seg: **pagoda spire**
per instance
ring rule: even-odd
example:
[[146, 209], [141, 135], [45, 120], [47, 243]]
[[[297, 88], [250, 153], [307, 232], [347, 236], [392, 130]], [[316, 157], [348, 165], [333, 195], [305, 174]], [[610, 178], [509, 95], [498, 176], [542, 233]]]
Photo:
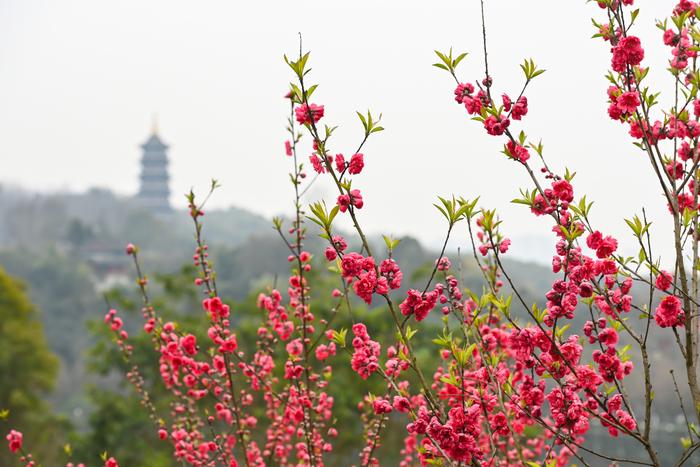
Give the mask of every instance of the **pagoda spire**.
[[157, 113], [153, 113], [151, 119], [151, 134], [157, 136], [159, 133], [159, 126], [158, 115]]

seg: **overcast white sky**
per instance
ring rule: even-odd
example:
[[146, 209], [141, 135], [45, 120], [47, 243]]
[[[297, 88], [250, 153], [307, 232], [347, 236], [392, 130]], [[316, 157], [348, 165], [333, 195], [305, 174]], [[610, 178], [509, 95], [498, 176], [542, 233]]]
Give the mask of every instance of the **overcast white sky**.
[[[369, 231], [412, 235], [436, 244], [445, 227], [432, 205], [436, 195], [482, 196], [483, 205], [499, 208], [505, 221], [503, 229], [515, 239], [514, 252], [527, 257], [535, 247], [524, 239], [549, 234], [549, 221], [534, 218], [521, 206], [509, 204], [521, 187], [530, 187], [522, 170], [499, 153], [502, 141], [488, 136], [452, 99], [453, 83], [446, 73], [431, 66], [434, 48], [472, 52], [460, 67], [464, 81], [483, 76], [478, 1], [385, 2], [273, 1], [264, 2], [143, 0], [100, 1], [94, 0], [0, 0], [0, 181], [45, 191], [105, 186], [125, 195], [136, 192], [140, 153], [138, 146], [149, 134], [151, 115], [158, 113], [162, 138], [171, 145], [173, 203], [184, 208], [183, 193], [192, 186], [204, 190], [213, 176], [224, 184], [211, 203], [217, 206], [240, 205], [269, 216], [289, 211], [291, 188], [288, 182], [289, 161], [283, 151], [288, 104], [282, 97], [292, 76], [281, 55], [297, 53], [299, 30], [304, 34], [304, 47], [311, 50], [312, 82], [321, 83], [314, 100], [326, 106], [325, 123], [341, 125], [332, 151], [351, 153], [361, 137], [361, 127], [353, 111], [369, 109], [383, 114], [386, 131], [373, 137], [365, 148], [366, 170], [355, 182], [368, 201], [360, 216]], [[518, 64], [527, 56], [548, 70], [529, 89], [530, 112], [522, 124], [532, 139], [543, 138], [549, 163], [558, 170], [566, 166], [577, 171], [575, 190], [596, 201], [593, 218], [610, 233], [627, 235], [623, 219], [646, 206], [659, 227], [668, 225], [664, 204], [644, 156], [632, 146], [622, 126], [607, 119], [604, 75], [610, 62], [607, 46], [594, 39], [590, 18], [602, 12], [583, 0], [488, 0], [487, 17], [492, 72], [497, 90], [517, 94], [522, 79]], [[673, 1], [640, 1], [639, 30], [647, 50], [647, 63], [663, 64], [666, 51], [653, 21], [671, 10]], [[309, 192], [309, 201], [332, 193], [330, 185], [322, 183]]]

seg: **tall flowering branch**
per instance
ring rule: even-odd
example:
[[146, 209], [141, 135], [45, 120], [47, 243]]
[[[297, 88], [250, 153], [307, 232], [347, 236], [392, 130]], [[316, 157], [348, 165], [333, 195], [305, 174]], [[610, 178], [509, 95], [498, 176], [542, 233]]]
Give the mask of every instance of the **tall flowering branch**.
[[[314, 152], [309, 159], [317, 173], [329, 173], [339, 193], [335, 206], [329, 214], [320, 204], [313, 210], [314, 216], [313, 220], [323, 228], [328, 239], [332, 239], [331, 224], [338, 212], [348, 213], [355, 229], [360, 238], [363, 249], [368, 255], [359, 265], [354, 261], [360, 259], [361, 254], [355, 253], [347, 256], [350, 272], [344, 270], [344, 276], [351, 277], [356, 272], [361, 275], [360, 280], [355, 283], [354, 287], [359, 296], [369, 303], [374, 292], [384, 298], [401, 337], [402, 343], [406, 346], [409, 363], [419, 379], [429, 404], [436, 413], [437, 407], [422, 371], [415, 357], [405, 326], [401, 323], [395, 306], [388, 293], [388, 282], [373, 260], [372, 249], [358, 221], [357, 213], [364, 205], [361, 190], [352, 188], [352, 181], [348, 175], [359, 175], [364, 167], [364, 156], [357, 151], [347, 162], [342, 154], [332, 156], [327, 148], [329, 139], [335, 129], [325, 126], [325, 134], [322, 138], [316, 123], [325, 115], [325, 107], [308, 102], [317, 86], [313, 85], [307, 89], [304, 78], [307, 73], [306, 65], [309, 55], [300, 52], [299, 60], [295, 61], [285, 59], [296, 75], [300, 85], [291, 84], [292, 98], [298, 105], [295, 111], [297, 122], [305, 126], [312, 138]], [[366, 116], [358, 112], [364, 131], [364, 137], [357, 150], [360, 151], [371, 134], [384, 130], [368, 111]], [[412, 314], [412, 305], [400, 308], [404, 315]], [[428, 310], [429, 305], [434, 299], [434, 293], [428, 296], [426, 304], [422, 309]]]
[[[698, 135], [693, 131], [697, 121], [688, 121], [685, 109], [693, 99], [692, 79], [696, 74], [689, 71], [684, 82], [686, 102], [678, 103], [679, 74], [697, 54], [683, 24], [687, 20], [690, 30], [694, 25], [697, 6], [694, 2], [681, 2], [674, 10], [674, 21], [679, 32], [664, 29], [664, 43], [674, 47], [671, 69], [675, 79], [675, 105], [664, 122], [650, 123], [648, 109], [656, 104], [656, 95], [639, 86], [649, 70], [639, 67], [644, 55], [639, 39], [627, 33], [640, 11], [634, 10], [627, 19], [624, 9], [632, 4], [634, 0], [597, 2], [608, 12], [610, 23], [598, 26], [601, 36], [613, 44], [612, 73], [608, 76], [613, 85], [608, 91], [610, 102], [609, 117], [630, 123], [632, 137], [642, 139], [638, 146], [648, 153], [674, 217], [674, 244], [676, 251], [676, 275], [681, 277], [677, 286], [672, 274], [659, 269], [651, 254], [651, 243], [648, 239], [649, 224], [636, 217], [629, 223], [642, 248], [636, 267], [630, 267], [630, 260], [615, 255], [618, 240], [603, 235], [592, 227], [588, 217], [590, 206], [583, 197], [579, 204], [573, 204], [572, 176], [568, 173], [563, 177], [554, 174], [544, 161], [542, 144], [529, 144], [523, 131], [516, 139], [510, 129], [511, 118], [519, 121], [527, 112], [527, 100], [522, 95], [530, 80], [541, 73], [530, 59], [521, 65], [527, 79], [519, 96], [514, 102], [504, 93], [501, 107], [495, 104], [491, 94], [493, 79], [489, 74], [484, 26], [485, 79], [475, 85], [461, 84], [454, 71], [464, 54], [452, 60], [452, 55], [438, 53], [442, 61], [435, 66], [448, 70], [458, 83], [455, 99], [481, 122], [488, 134], [507, 137], [504, 154], [524, 166], [535, 185], [535, 191], [526, 191], [516, 202], [530, 206], [535, 215], [549, 215], [555, 219], [555, 231], [561, 238], [553, 264], [554, 272], [564, 272], [564, 279], [553, 284], [543, 321], [557, 335], [557, 324], [562, 319], [571, 318], [580, 298], [591, 303], [608, 318], [588, 321], [584, 330], [591, 343], [598, 343], [599, 349], [593, 354], [601, 379], [614, 385], [619, 393], [619, 399], [601, 400], [602, 394], [589, 394], [596, 405], [609, 408], [607, 413], [590, 412], [615, 434], [620, 430], [637, 440], [646, 448], [651, 465], [659, 465], [659, 460], [650, 438], [653, 396], [647, 343], [652, 315], [634, 304], [628, 294], [634, 279], [651, 285], [647, 310], [652, 307], [654, 288], [666, 291], [674, 285], [682, 298], [667, 294], [656, 309], [654, 320], [662, 327], [686, 327], [686, 342], [680, 348], [685, 359], [691, 396], [697, 401], [696, 351], [697, 327], [692, 321], [694, 313], [686, 311], [697, 307], [693, 294], [688, 291], [682, 247], [697, 218], [692, 195], [680, 196], [675, 180], [690, 180], [698, 175], [688, 142], [678, 143], [684, 138], [691, 138], [695, 145]], [[624, 330], [641, 349], [645, 383], [645, 421], [642, 433], [637, 428], [622, 380], [631, 368], [631, 361], [620, 367], [620, 353], [616, 349], [618, 330]], [[538, 153], [543, 163], [542, 173], [553, 181], [551, 189], [543, 189], [529, 163], [531, 149]], [[642, 335], [634, 331], [620, 315], [633, 309], [641, 310], [646, 323]], [[598, 260], [593, 261], [582, 255], [578, 240], [587, 231], [586, 246], [594, 250]], [[673, 160], [662, 158], [659, 141], [673, 138]], [[554, 338], [550, 344], [562, 356], [562, 339]], [[650, 269], [648, 278], [642, 278], [638, 271], [642, 264]], [[688, 176], [678, 158], [692, 163]], [[518, 296], [517, 289], [504, 270], [511, 286]], [[677, 157], [679, 147], [686, 150], [682, 157]], [[620, 412], [620, 402], [628, 412]], [[576, 378], [581, 379], [577, 371], [572, 371]], [[692, 250], [698, 249], [694, 238]], [[653, 279], [655, 272], [658, 276], [655, 285]]]

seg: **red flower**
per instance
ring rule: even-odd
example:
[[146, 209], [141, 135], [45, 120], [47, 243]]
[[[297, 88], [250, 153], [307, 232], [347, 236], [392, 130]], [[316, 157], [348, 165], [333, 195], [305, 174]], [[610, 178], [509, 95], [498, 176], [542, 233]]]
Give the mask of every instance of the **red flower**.
[[644, 57], [644, 51], [641, 46], [641, 42], [639, 38], [634, 36], [626, 36], [628, 37], [623, 37], [613, 49], [612, 67], [615, 72], [622, 73], [625, 71], [627, 66], [635, 66], [640, 64]]
[[660, 327], [667, 327], [684, 326], [684, 318], [685, 320], [684, 312], [681, 307], [681, 302], [679, 298], [670, 294], [664, 298], [657, 307], [654, 319]]
[[491, 115], [484, 120], [484, 126], [488, 134], [496, 136], [503, 134], [508, 127], [510, 123], [509, 118], [498, 118], [492, 115]]
[[460, 82], [454, 92], [455, 96], [455, 101], [460, 104], [463, 103], [464, 97], [471, 95], [474, 91], [474, 87], [471, 83], [461, 84]]
[[373, 403], [373, 407], [375, 414], [379, 415], [383, 414], [387, 414], [392, 412], [392, 405], [386, 399], [380, 398], [376, 398]]
[[618, 108], [621, 112], [630, 114], [635, 112], [637, 108], [640, 104], [639, 94], [636, 92], [625, 92], [617, 98], [616, 104]]
[[350, 160], [348, 168], [348, 172], [353, 175], [359, 174], [362, 170], [364, 166], [363, 154], [359, 153], [353, 155]]
[[508, 141], [506, 145], [506, 152], [510, 157], [523, 163], [527, 162], [530, 156], [529, 151], [524, 147], [512, 141]]
[[10, 451], [14, 454], [22, 448], [22, 443], [23, 437], [22, 433], [12, 429], [6, 437]]
[[356, 189], [352, 189], [349, 193], [338, 196], [337, 200], [337, 204], [341, 212], [346, 212], [350, 205], [351, 205], [358, 209], [362, 208], [364, 204], [362, 196], [360, 190]]
[[301, 124], [306, 124], [317, 123], [324, 115], [324, 105], [317, 105], [312, 103], [311, 105], [303, 104], [295, 109], [295, 113], [297, 122]]
[[663, 291], [667, 291], [673, 284], [673, 277], [668, 271], [662, 270], [659, 274], [656, 279], [655, 283], [656, 287]]
[[569, 202], [573, 201], [574, 194], [572, 185], [566, 180], [562, 179], [563, 180], [558, 180], [552, 183], [552, 188], [554, 196], [560, 200], [563, 201]]
[[515, 120], [519, 120], [528, 113], [528, 101], [525, 96], [521, 96], [514, 105], [511, 113], [511, 117]]

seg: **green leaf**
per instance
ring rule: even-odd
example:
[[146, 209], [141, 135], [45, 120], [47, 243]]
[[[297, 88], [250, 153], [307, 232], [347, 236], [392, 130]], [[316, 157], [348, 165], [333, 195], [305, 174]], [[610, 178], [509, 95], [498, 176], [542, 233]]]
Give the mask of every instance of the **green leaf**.
[[525, 135], [524, 131], [521, 131], [518, 138], [520, 146], [521, 145], [523, 145], [526, 139], [526, 135]]
[[339, 331], [332, 330], [332, 340], [341, 347], [345, 347], [346, 343], [347, 329], [343, 328]]
[[337, 215], [339, 211], [339, 206], [337, 205], [333, 207], [329, 215], [328, 224], [331, 225], [334, 219]]
[[459, 56], [452, 61], [452, 65], [453, 69], [457, 67], [457, 65], [469, 54], [465, 52], [465, 53], [460, 54]]
[[453, 385], [454, 386], [458, 386], [458, 383], [455, 376], [453, 375], [449, 375], [451, 376], [444, 376], [440, 378], [442, 382]]
[[692, 445], [692, 441], [690, 438], [686, 437], [681, 437], [680, 440], [682, 446], [684, 450], [685, 450], [689, 449]]
[[393, 237], [389, 236], [383, 235], [383, 238], [389, 252], [392, 252], [396, 247], [400, 243], [401, 239], [394, 239]]
[[417, 332], [417, 330], [413, 330], [409, 325], [404, 332], [408, 341], [410, 341]]
[[442, 207], [437, 204], [434, 203], [433, 205], [442, 213], [445, 218], [449, 221], [449, 217], [447, 213]]
[[366, 132], [368, 131], [367, 121], [364, 116], [363, 114], [358, 111], [356, 112], [360, 119]]
[[367, 138], [370, 134], [384, 130], [385, 129], [377, 124], [381, 121], [382, 116], [381, 113], [377, 120], [374, 120], [372, 116], [370, 111], [368, 110], [366, 116], [359, 112], [360, 111], [356, 112], [360, 119], [363, 125], [365, 132], [365, 138]]
[[700, 437], [700, 433], [697, 428], [697, 426], [693, 423], [691, 422], [689, 426], [689, 427], [691, 430], [696, 436]]
[[456, 214], [458, 216], [462, 216], [468, 220], [469, 220], [476, 214], [474, 210], [479, 200], [479, 196], [472, 201], [461, 198], [458, 200], [460, 207]]
[[319, 86], [316, 84], [314, 85], [313, 85], [308, 89], [306, 91], [306, 98], [309, 99], [310, 99], [313, 93], [316, 89]]
[[524, 61], [520, 66], [524, 73], [527, 81], [529, 81], [543, 73], [546, 70], [538, 70], [533, 60], [529, 59]]

